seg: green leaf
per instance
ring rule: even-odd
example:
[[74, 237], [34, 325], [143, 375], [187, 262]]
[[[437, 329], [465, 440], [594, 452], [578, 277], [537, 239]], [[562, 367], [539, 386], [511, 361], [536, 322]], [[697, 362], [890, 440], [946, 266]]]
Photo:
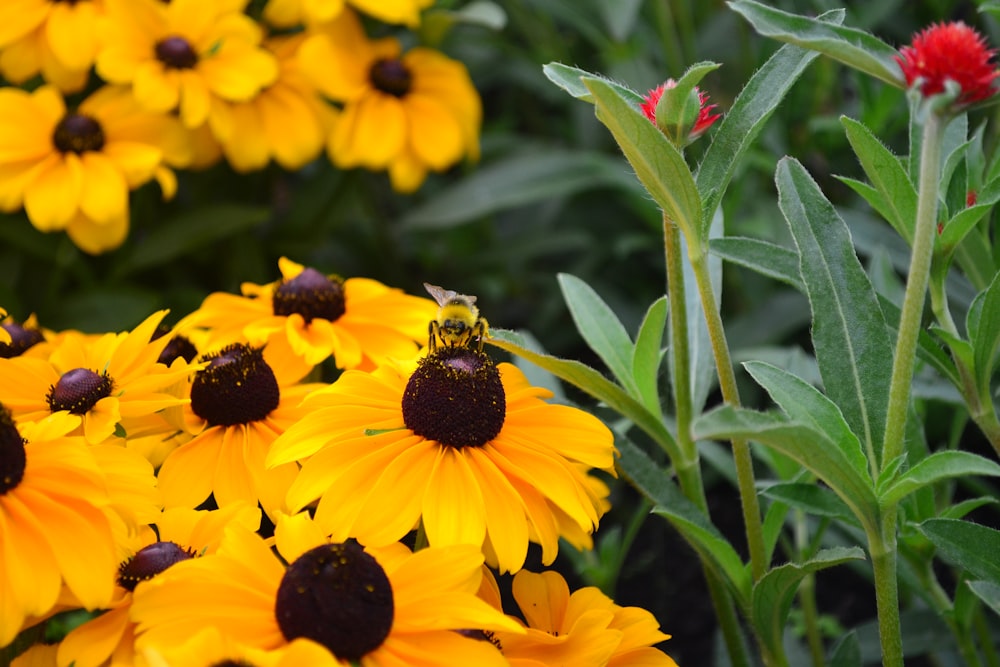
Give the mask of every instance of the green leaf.
[[515, 332], [492, 328], [486, 342], [517, 356], [528, 360], [604, 403], [640, 428], [662, 447], [673, 460], [681, 461], [681, 454], [675, 439], [663, 422], [660, 414], [651, 412], [619, 386], [610, 381], [597, 371], [581, 362], [563, 359], [529, 350]]
[[620, 159], [593, 151], [557, 149], [548, 145], [515, 152], [480, 168], [438, 193], [423, 204], [413, 207], [402, 218], [399, 224], [414, 229], [444, 229], [470, 222], [499, 211], [602, 188], [611, 188], [638, 193], [642, 192], [634, 178], [622, 170]]
[[788, 416], [792, 421], [797, 421], [817, 431], [822, 432], [833, 441], [860, 476], [864, 477], [868, 475], [868, 464], [858, 438], [851, 430], [837, 406], [814, 387], [801, 379], [775, 366], [760, 362], [745, 362], [743, 367], [768, 393], [774, 401]]
[[970, 590], [992, 609], [995, 613], [1000, 614], [1000, 584], [989, 581], [967, 581], [966, 583]]
[[970, 207], [964, 208], [957, 213], [943, 225], [937, 242], [940, 248], [940, 252], [946, 256], [951, 254], [957, 246], [993, 208], [995, 203], [978, 203]]
[[815, 474], [829, 486], [847, 505], [862, 524], [872, 525], [878, 515], [877, 503], [869, 477], [858, 472], [839, 447], [823, 432], [773, 413], [763, 413], [724, 405], [696, 419], [691, 428], [692, 436], [696, 439], [730, 440], [734, 438], [741, 438], [758, 442], [784, 454]]
[[[781, 48], [759, 68], [740, 92], [712, 135], [712, 140], [698, 168], [696, 182], [703, 199], [703, 225], [707, 225], [718, 207], [736, 169], [742, 162], [741, 158], [751, 147], [769, 118], [805, 69], [818, 56], [815, 52], [788, 45]], [[843, 9], [821, 15], [820, 20], [838, 22], [843, 20]]]
[[710, 521], [707, 516], [682, 494], [680, 490], [667, 474], [640, 449], [631, 442], [623, 441], [618, 443], [620, 455], [617, 465], [623, 477], [638, 491], [656, 505], [652, 512], [667, 519], [699, 555], [703, 563], [714, 570], [721, 580], [725, 581], [734, 593], [741, 608], [746, 608], [750, 598], [751, 580], [748, 572], [738, 554], [732, 546]]
[[963, 451], [940, 451], [932, 454], [898, 476], [884, 489], [880, 491], [880, 502], [887, 507], [894, 506], [903, 498], [921, 488], [945, 479], [974, 475], [1000, 476], [1000, 465], [993, 461], [972, 453]]
[[753, 626], [758, 632], [760, 639], [773, 655], [781, 655], [788, 614], [800, 583], [809, 574], [852, 560], [865, 560], [864, 551], [858, 547], [849, 548], [834, 548], [822, 550], [811, 559], [802, 563], [790, 563], [776, 567], [766, 573], [753, 587], [751, 615]]
[[839, 407], [851, 429], [859, 438], [876, 466], [879, 462], [887, 409], [885, 393], [891, 379], [893, 350], [885, 319], [873, 288], [856, 254], [848, 228], [801, 164], [789, 157], [779, 161], [776, 180], [779, 192], [779, 205], [791, 229], [800, 257], [800, 271], [812, 309], [812, 340], [827, 396]]
[[559, 274], [558, 279], [563, 295], [577, 329], [588, 345], [605, 363], [622, 385], [635, 397], [640, 395], [634, 381], [632, 371], [633, 344], [625, 328], [614, 313], [594, 290], [583, 281], [569, 274]]
[[724, 237], [710, 241], [710, 251], [725, 260], [750, 269], [785, 283], [805, 293], [805, 287], [799, 275], [799, 259], [796, 251], [761, 240], [742, 237]]
[[1000, 348], [1000, 273], [998, 273], [984, 292], [982, 298], [982, 305], [977, 326], [969, 331], [973, 348], [974, 370], [977, 386], [981, 395], [986, 396], [990, 395], [990, 383], [997, 360], [997, 355]]
[[853, 629], [838, 641], [830, 651], [827, 663], [829, 667], [863, 667], [861, 649], [857, 634]]
[[901, 70], [893, 58], [899, 55], [896, 50], [873, 35], [858, 29], [833, 25], [811, 18], [785, 12], [751, 0], [734, 0], [727, 3], [734, 11], [744, 16], [759, 34], [820, 52], [853, 68], [862, 71], [903, 90], [906, 86]]
[[166, 264], [180, 257], [209, 246], [221, 240], [244, 232], [263, 223], [271, 214], [267, 207], [228, 203], [203, 206], [183, 213], [161, 223], [133, 247], [131, 251], [117, 268], [117, 277], [122, 277], [130, 273]]
[[961, 519], [974, 510], [987, 505], [994, 505], [1000, 503], [999, 499], [989, 496], [981, 496], [958, 502], [953, 502], [941, 511], [939, 518]]
[[844, 116], [840, 120], [844, 126], [847, 137], [867, 176], [888, 206], [879, 213], [888, 214], [887, 220], [908, 243], [912, 244], [917, 202], [917, 193], [900, 159], [893, 155], [869, 129], [859, 122]]
[[996, 558], [1000, 551], [1000, 531], [967, 521], [961, 520], [936, 518], [927, 520], [918, 525], [919, 530], [936, 546], [943, 558], [949, 562], [965, 569], [977, 578], [987, 580], [994, 584], [1000, 585], [1000, 559]]
[[663, 296], [651, 304], [644, 317], [637, 334], [631, 362], [632, 376], [637, 395], [649, 411], [655, 413], [661, 411], [658, 384], [662, 356], [664, 331], [667, 318], [667, 297]]
[[698, 235], [701, 210], [701, 201], [690, 170], [680, 151], [642, 114], [605, 81], [586, 77], [583, 83], [594, 95], [598, 119], [607, 126], [633, 168], [639, 180], [661, 208], [680, 228], [690, 243], [705, 239]]
[[790, 482], [774, 484], [761, 491], [763, 495], [816, 516], [835, 518], [841, 520], [845, 520], [851, 523], [856, 523], [856, 519], [849, 508], [833, 493], [824, 487], [813, 483]]
[[560, 63], [552, 62], [543, 66], [543, 72], [548, 79], [574, 97], [583, 101], [594, 103], [595, 99], [588, 87], [584, 85], [582, 78], [595, 79], [601, 79], [617, 92], [626, 100], [637, 107], [645, 100], [641, 95], [628, 88], [594, 73]]

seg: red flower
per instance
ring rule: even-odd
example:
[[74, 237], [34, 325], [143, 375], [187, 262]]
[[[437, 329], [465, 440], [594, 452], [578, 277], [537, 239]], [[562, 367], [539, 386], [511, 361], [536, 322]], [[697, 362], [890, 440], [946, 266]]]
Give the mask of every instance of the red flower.
[[[695, 88], [698, 93], [700, 108], [698, 116], [688, 135], [688, 141], [692, 141], [700, 136], [720, 118], [722, 114], [711, 114], [717, 105], [706, 105], [708, 94]], [[648, 91], [640, 107], [645, 116], [656, 125], [656, 119], [655, 115], [656, 107], [665, 90], [676, 87], [676, 81], [669, 78], [666, 82], [655, 88]]]
[[990, 61], [997, 51], [988, 48], [982, 35], [962, 22], [934, 24], [914, 36], [912, 46], [902, 48], [896, 59], [902, 70], [908, 87], [921, 78], [921, 94], [928, 97], [945, 91], [945, 82], [950, 79], [960, 86], [961, 91], [956, 101], [956, 105], [968, 105], [990, 97], [996, 93], [995, 80], [1000, 73]]

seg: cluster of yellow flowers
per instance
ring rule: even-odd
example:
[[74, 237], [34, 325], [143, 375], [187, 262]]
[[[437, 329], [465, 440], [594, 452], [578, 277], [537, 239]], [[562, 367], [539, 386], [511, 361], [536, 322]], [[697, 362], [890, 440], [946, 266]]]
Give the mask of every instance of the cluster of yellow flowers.
[[[56, 644], [33, 643], [13, 665], [178, 667], [304, 665], [426, 666], [465, 665], [537, 667], [548, 665], [673, 667], [674, 662], [654, 645], [668, 638], [648, 610], [617, 605], [594, 587], [571, 592], [561, 574], [525, 570], [530, 542], [539, 545], [542, 565], [553, 563], [562, 540], [584, 550], [608, 505], [609, 488], [596, 471], [614, 475], [614, 443], [609, 428], [588, 412], [553, 403], [512, 364], [495, 364], [481, 348], [486, 329], [469, 297], [435, 288], [435, 302], [364, 278], [343, 279], [282, 259], [280, 280], [264, 285], [244, 283], [241, 294], [215, 293], [169, 328], [162, 310], [127, 332], [98, 334], [47, 330], [32, 319], [0, 325], [0, 648], [29, 640], [51, 618], [69, 610], [88, 610], [90, 615]], [[524, 618], [504, 613], [495, 573], [514, 575], [511, 586]], [[317, 382], [325, 371], [337, 375], [333, 383]]]
[[272, 161], [295, 171], [325, 152], [336, 167], [387, 170], [394, 188], [405, 193], [417, 189], [431, 170], [442, 171], [463, 158], [478, 158], [481, 102], [464, 65], [430, 48], [416, 47], [404, 52], [396, 37], [369, 39], [356, 10], [402, 29], [415, 26], [431, 0], [268, 0], [257, 20], [246, 13], [248, 0], [27, 0], [0, 4], [0, 74], [11, 84], [0, 88], [0, 210], [12, 212], [23, 208], [32, 224], [41, 231], [65, 230], [76, 245], [92, 255], [118, 247], [128, 234], [129, 192], [155, 178], [166, 198], [177, 189], [175, 170], [204, 168], [224, 158], [240, 173], [260, 169]]

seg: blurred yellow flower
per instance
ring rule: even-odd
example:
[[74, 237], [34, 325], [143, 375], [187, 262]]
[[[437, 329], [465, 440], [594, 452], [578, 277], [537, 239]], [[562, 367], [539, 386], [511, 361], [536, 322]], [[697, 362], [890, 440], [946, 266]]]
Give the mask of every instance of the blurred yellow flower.
[[237, 171], [246, 172], [264, 168], [272, 158], [287, 170], [296, 170], [319, 155], [338, 111], [321, 99], [312, 83], [299, 72], [297, 52], [303, 38], [301, 33], [293, 36], [271, 38], [263, 44], [278, 59], [279, 69], [278, 79], [250, 100], [226, 105], [220, 112], [212, 116], [214, 133], [220, 139], [222, 149], [228, 161]]
[[40, 73], [44, 79], [66, 92], [74, 92], [84, 88], [99, 45], [98, 23], [103, 12], [103, 0], [77, 0], [70, 2], [55, 0], [20, 0], [0, 3], [0, 72], [7, 80], [19, 84]]
[[177, 109], [184, 124], [190, 128], [198, 127], [208, 120], [220, 100], [247, 101], [278, 77], [278, 66], [275, 57], [260, 47], [262, 28], [242, 12], [247, 0], [174, 0], [168, 4], [153, 0], [106, 0], [107, 30], [105, 42], [96, 59], [97, 72], [108, 81], [132, 85], [135, 97], [148, 109], [163, 112]]
[[157, 177], [165, 195], [172, 196], [176, 181], [168, 166], [183, 166], [190, 157], [184, 130], [174, 118], [141, 110], [123, 87], [104, 86], [85, 99], [76, 110], [68, 110], [60, 93], [52, 86], [44, 86], [31, 93], [11, 87], [0, 89], [0, 210], [12, 212], [23, 206], [31, 223], [42, 232], [65, 230], [76, 245], [93, 255], [119, 246], [128, 232], [129, 191]]
[[327, 97], [343, 104], [343, 111], [328, 140], [327, 149], [331, 160], [341, 168], [362, 167], [374, 170], [388, 170], [393, 188], [401, 192], [412, 192], [421, 185], [429, 171], [443, 171], [465, 157], [476, 161], [479, 155], [479, 134], [482, 112], [480, 99], [464, 65], [432, 49], [418, 47], [403, 53], [399, 41], [394, 38], [368, 40], [356, 14], [346, 9], [333, 21], [317, 29], [302, 45], [299, 56], [303, 71]]
[[280, 0], [270, 0], [264, 8], [264, 18], [269, 24], [282, 28], [287, 28], [302, 24], [314, 24], [329, 21], [337, 17], [348, 3], [360, 11], [385, 23], [404, 24], [413, 27], [419, 24], [421, 10], [432, 5], [434, 0], [346, 0]]

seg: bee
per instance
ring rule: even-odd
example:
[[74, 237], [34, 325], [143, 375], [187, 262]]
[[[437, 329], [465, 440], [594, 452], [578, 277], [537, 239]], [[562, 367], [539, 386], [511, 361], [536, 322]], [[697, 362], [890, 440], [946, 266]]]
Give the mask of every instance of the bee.
[[429, 323], [428, 330], [429, 337], [428, 346], [430, 352], [434, 352], [439, 344], [449, 347], [468, 346], [475, 338], [478, 351], [482, 351], [484, 340], [488, 334], [488, 321], [480, 315], [476, 304], [476, 296], [459, 294], [425, 282], [424, 287], [439, 305], [438, 317]]

